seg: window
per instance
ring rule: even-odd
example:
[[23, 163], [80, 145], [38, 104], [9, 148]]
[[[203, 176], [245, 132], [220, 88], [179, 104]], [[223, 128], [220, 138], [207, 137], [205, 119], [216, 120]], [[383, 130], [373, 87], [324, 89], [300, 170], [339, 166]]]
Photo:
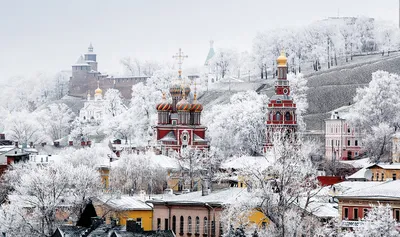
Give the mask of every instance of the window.
[[200, 228], [200, 220], [198, 216], [196, 217], [195, 232], [197, 234], [199, 234], [200, 230], [199, 232]]
[[142, 226], [142, 219], [140, 218], [136, 218], [136, 222], [141, 228]]
[[347, 130], [348, 133], [351, 133], [351, 131], [349, 127]]
[[281, 116], [280, 112], [277, 112], [276, 115], [276, 120], [279, 121], [281, 120]]
[[368, 209], [366, 208], [363, 209], [363, 213], [364, 219], [366, 217], [368, 213]]
[[344, 208], [344, 218], [347, 219], [348, 219], [348, 213], [349, 215], [348, 211], [348, 208]]
[[182, 215], [180, 218], [180, 232], [179, 232], [182, 236], [184, 232], [184, 218]]
[[192, 233], [192, 219], [190, 215], [188, 218], [188, 233]]
[[392, 179], [395, 180], [396, 180], [396, 173], [393, 173], [392, 175]]
[[353, 211], [353, 218], [354, 220], [358, 220], [358, 208], [354, 208]]
[[211, 236], [214, 237], [215, 237], [216, 232], [215, 227], [215, 221], [212, 221], [211, 224]]
[[359, 154], [356, 150], [355, 155], [356, 156], [360, 155]]
[[169, 230], [169, 224], [168, 226], [169, 223], [167, 218], [165, 218], [164, 225], [164, 230]]
[[349, 146], [351, 145], [351, 141], [349, 139], [347, 142], [348, 147]]
[[352, 152], [350, 151], [348, 151], [347, 157], [349, 160], [352, 159]]
[[400, 210], [399, 209], [395, 209], [395, 219], [398, 223], [400, 220]]
[[358, 146], [358, 140], [355, 140], [355, 146]]
[[175, 234], [176, 232], [176, 216], [174, 215], [172, 219], [172, 230]]
[[383, 182], [385, 178], [384, 173], [383, 172], [381, 175], [382, 179]]
[[204, 217], [204, 223], [203, 223], [204, 225], [203, 230], [203, 234], [206, 235], [208, 234], [208, 222], [207, 217]]
[[290, 114], [291, 113], [287, 112], [285, 114], [285, 120], [288, 121], [290, 120]]
[[372, 182], [374, 179], [374, 173], [372, 173], [371, 180]]
[[219, 236], [223, 236], [223, 226], [222, 222], [219, 222]]
[[157, 218], [157, 230], [161, 230], [161, 218]]

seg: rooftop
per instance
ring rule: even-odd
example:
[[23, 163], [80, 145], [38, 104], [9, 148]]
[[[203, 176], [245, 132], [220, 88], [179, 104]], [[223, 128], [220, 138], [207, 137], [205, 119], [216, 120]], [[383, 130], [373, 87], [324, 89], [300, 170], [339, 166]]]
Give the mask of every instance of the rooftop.
[[394, 180], [396, 181], [378, 182], [364, 182], [367, 183], [372, 183], [376, 184], [369, 187], [360, 188], [356, 190], [347, 192], [337, 196], [337, 198], [353, 198], [362, 199], [385, 200], [399, 200], [400, 196], [400, 180]]

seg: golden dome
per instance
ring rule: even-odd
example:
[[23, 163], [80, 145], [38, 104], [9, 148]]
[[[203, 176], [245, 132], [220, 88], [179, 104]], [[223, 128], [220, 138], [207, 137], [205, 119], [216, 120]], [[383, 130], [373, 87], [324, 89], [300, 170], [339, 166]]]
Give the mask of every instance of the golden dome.
[[95, 91], [95, 94], [102, 94], [102, 90], [98, 87]]
[[284, 51], [282, 51], [280, 56], [277, 58], [277, 62], [278, 66], [286, 66], [287, 64], [287, 57], [285, 55]]

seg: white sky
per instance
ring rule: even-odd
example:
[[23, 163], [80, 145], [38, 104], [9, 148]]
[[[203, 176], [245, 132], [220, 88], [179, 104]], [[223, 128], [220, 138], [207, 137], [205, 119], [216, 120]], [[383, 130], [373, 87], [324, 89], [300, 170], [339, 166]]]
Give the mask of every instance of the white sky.
[[150, 59], [161, 61], [172, 60], [172, 55], [176, 53], [180, 46], [189, 57], [183, 67], [202, 65], [208, 52], [210, 38], [215, 41], [215, 48], [233, 47], [239, 50], [250, 50], [253, 39], [257, 32], [275, 28], [288, 27], [296, 27], [309, 24], [314, 21], [337, 15], [344, 16], [367, 16], [398, 23], [398, 0], [392, 0], [285, 0], [196, 0], [59, 0], [11, 0], [0, 0], [0, 79], [7, 79], [12, 76], [21, 75], [29, 76], [37, 72], [52, 73], [61, 70], [68, 70], [81, 54], [85, 53], [90, 42], [92, 42], [98, 57], [100, 71], [112, 73], [120, 71], [119, 59], [128, 56], [145, 60]]

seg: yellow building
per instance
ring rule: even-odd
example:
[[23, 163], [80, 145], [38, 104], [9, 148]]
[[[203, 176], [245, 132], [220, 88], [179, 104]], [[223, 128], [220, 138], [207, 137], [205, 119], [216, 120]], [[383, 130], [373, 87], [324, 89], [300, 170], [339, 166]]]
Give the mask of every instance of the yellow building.
[[372, 181], [379, 181], [396, 180], [400, 178], [400, 163], [379, 163], [373, 165], [367, 168], [372, 172], [371, 182]]
[[93, 202], [97, 215], [106, 219], [106, 223], [110, 225], [111, 219], [116, 219], [119, 225], [125, 226], [127, 219], [133, 219], [140, 224], [144, 231], [152, 230], [152, 225], [153, 211], [151, 206], [138, 198], [139, 197], [127, 196], [124, 195], [120, 196], [111, 196], [107, 195], [100, 198], [96, 198]]
[[102, 184], [104, 190], [108, 190], [109, 186], [109, 181], [110, 167], [108, 166], [100, 166], [97, 168], [100, 173], [101, 180]]

